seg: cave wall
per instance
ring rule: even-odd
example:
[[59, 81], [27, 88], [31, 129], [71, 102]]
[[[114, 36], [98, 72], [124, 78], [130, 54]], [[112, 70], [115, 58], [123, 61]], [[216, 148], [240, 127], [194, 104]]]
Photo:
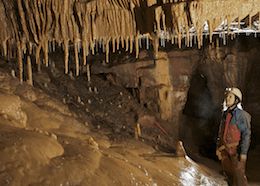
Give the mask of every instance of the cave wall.
[[[214, 103], [216, 107], [220, 107], [221, 103], [223, 100], [223, 92], [226, 87], [239, 87], [244, 93], [246, 81], [246, 76], [248, 75], [251, 63], [250, 56], [257, 52], [257, 48], [248, 48], [244, 44], [242, 38], [245, 36], [241, 36], [241, 38], [233, 41], [229, 41], [229, 45], [222, 45], [220, 46], [214, 43], [205, 47], [203, 51], [204, 56], [200, 65], [200, 69], [202, 74], [207, 78], [207, 84], [211, 91], [213, 98]], [[253, 43], [257, 41], [252, 40]], [[216, 40], [220, 40], [217, 37]]]
[[[199, 54], [197, 50], [179, 51], [180, 50], [164, 51], [159, 51], [157, 59], [151, 58], [147, 60], [149, 51], [144, 50], [140, 52], [140, 56], [137, 62], [131, 62], [113, 66], [111, 68], [102, 66], [100, 67], [99, 63], [91, 65], [91, 72], [95, 74], [96, 73], [115, 74], [115, 81], [117, 85], [121, 85], [127, 88], [137, 88], [139, 91], [139, 98], [141, 103], [150, 110], [156, 110], [159, 117], [164, 120], [172, 122], [178, 122], [180, 114], [186, 102], [187, 94], [189, 87], [189, 79], [199, 59]], [[152, 108], [157, 107], [158, 109]]]
[[[144, 108], [148, 109], [150, 115], [168, 122], [164, 127], [168, 132], [174, 134], [174, 138], [179, 139], [178, 135], [180, 123], [184, 122], [184, 117], [182, 113], [187, 100], [187, 95], [190, 85], [190, 79], [200, 59], [200, 55], [198, 50], [194, 49], [180, 51], [179, 49], [175, 48], [169, 50], [166, 48], [162, 48], [158, 53], [158, 57], [154, 58], [152, 54], [153, 50], [142, 50], [137, 60], [132, 56], [125, 56], [121, 59], [120, 57], [114, 57], [117, 59], [117, 63], [108, 65], [102, 65], [98, 60], [91, 65], [91, 74], [103, 74], [107, 80], [116, 85], [122, 86], [131, 91]], [[142, 126], [147, 124], [141, 122], [140, 117], [139, 121]], [[151, 120], [149, 125], [153, 125], [153, 120]]]

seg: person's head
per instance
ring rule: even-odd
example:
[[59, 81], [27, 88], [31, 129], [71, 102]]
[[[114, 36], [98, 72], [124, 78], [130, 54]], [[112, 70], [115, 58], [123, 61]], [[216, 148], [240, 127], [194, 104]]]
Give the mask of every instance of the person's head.
[[228, 108], [237, 106], [238, 103], [242, 102], [242, 92], [237, 88], [227, 88], [225, 92], [225, 94], [226, 98], [225, 96], [226, 105]]

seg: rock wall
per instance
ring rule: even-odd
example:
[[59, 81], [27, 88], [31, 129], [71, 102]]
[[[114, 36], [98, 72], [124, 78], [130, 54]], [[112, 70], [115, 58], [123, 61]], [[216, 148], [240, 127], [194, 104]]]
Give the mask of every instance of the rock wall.
[[[246, 76], [249, 72], [250, 66], [249, 60], [250, 56], [255, 52], [252, 48], [247, 51], [243, 50], [244, 47], [242, 41], [238, 39], [234, 40], [235, 41], [230, 41], [228, 45], [223, 46], [219, 46], [215, 43], [211, 44], [204, 48], [204, 57], [200, 66], [201, 71], [206, 78], [207, 76], [207, 84], [211, 91], [213, 97], [214, 103], [216, 107], [220, 107], [221, 103], [223, 100], [223, 93], [226, 87], [239, 87], [244, 92], [246, 80]], [[216, 40], [220, 40], [217, 37]]]
[[134, 62], [130, 60], [126, 63], [121, 64], [108, 67], [94, 63], [91, 67], [91, 73], [101, 73], [106, 74], [106, 78], [117, 85], [121, 85], [129, 89], [133, 89], [139, 100], [142, 105], [150, 110], [150, 114], [169, 122], [173, 123], [172, 127], [175, 128], [170, 130], [178, 131], [178, 128], [183, 109], [187, 99], [187, 94], [190, 84], [190, 78], [199, 60], [199, 50], [189, 50], [179, 51], [177, 48], [169, 51], [158, 51], [158, 57], [154, 58], [150, 56], [148, 50], [144, 50], [140, 52], [140, 55], [138, 60]]

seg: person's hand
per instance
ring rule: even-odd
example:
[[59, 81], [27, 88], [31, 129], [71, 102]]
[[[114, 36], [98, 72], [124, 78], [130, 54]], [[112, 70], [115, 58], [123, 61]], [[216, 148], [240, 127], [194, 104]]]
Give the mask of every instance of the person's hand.
[[221, 160], [222, 159], [221, 154], [222, 153], [218, 150], [216, 150], [216, 155], [217, 155], [219, 160]]
[[240, 157], [240, 161], [246, 161], [247, 159], [247, 155], [241, 154]]

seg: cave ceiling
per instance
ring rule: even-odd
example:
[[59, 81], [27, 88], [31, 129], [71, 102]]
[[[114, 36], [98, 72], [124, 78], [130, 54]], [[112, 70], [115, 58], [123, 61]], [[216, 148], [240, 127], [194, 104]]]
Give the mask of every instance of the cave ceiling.
[[48, 67], [48, 55], [53, 49], [53, 43], [61, 45], [64, 51], [65, 73], [68, 73], [68, 65], [69, 51], [71, 47], [74, 49], [75, 57], [76, 75], [79, 75], [79, 52], [83, 57], [83, 65], [87, 65], [87, 56], [91, 54], [95, 55], [95, 47], [102, 46], [108, 62], [109, 59], [109, 52], [114, 52], [121, 47], [130, 52], [135, 52], [138, 57], [140, 39], [145, 39], [151, 41], [156, 55], [158, 51], [159, 41], [163, 39], [177, 44], [180, 48], [184, 40], [187, 47], [191, 47], [191, 41], [195, 39], [197, 43], [197, 47], [201, 48], [204, 35], [209, 35], [210, 43], [212, 40], [212, 35], [217, 34], [221, 37], [224, 35], [231, 35], [241, 32], [248, 32], [257, 34], [259, 29], [259, 21], [260, 1], [248, 0], [199, 0], [195, 1], [189, 0], [0, 0], [0, 32], [1, 54], [4, 56], [10, 55], [18, 59], [20, 83], [23, 78], [23, 63], [26, 54], [34, 55], [40, 71], [40, 56], [41, 50], [44, 55], [44, 64]]

